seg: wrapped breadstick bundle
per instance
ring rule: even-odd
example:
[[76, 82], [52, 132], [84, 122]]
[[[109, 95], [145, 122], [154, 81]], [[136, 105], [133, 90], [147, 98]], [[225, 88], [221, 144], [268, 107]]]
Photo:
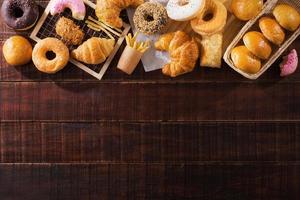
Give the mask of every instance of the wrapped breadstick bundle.
[[124, 50], [122, 55], [119, 61], [117, 68], [126, 73], [129, 75], [131, 75], [137, 66], [143, 55], [143, 53], [129, 46], [126, 46], [125, 50]]

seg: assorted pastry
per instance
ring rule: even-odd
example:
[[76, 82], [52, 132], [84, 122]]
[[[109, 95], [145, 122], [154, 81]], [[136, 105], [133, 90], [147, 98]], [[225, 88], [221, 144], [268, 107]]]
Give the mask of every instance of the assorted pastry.
[[131, 36], [133, 35], [129, 34], [126, 37], [126, 41], [127, 45], [124, 50], [120, 58], [117, 68], [129, 75], [131, 75], [137, 66], [141, 59], [143, 55], [150, 47], [150, 41], [144, 42], [138, 42], [137, 39], [138, 33], [137, 31], [133, 37]]
[[[231, 58], [234, 65], [238, 68], [245, 72], [250, 74], [254, 74], [260, 71], [263, 62], [267, 61], [271, 55], [273, 50], [271, 43], [275, 45], [273, 48], [279, 48], [279, 46], [285, 42], [286, 36], [284, 29], [289, 32], [293, 32], [299, 27], [300, 23], [300, 13], [295, 9], [289, 5], [285, 4], [278, 4], [273, 10], [273, 16], [267, 16], [261, 17], [258, 21], [258, 25], [261, 32], [255, 31], [250, 31], [246, 33], [243, 37], [243, 41], [244, 45], [235, 47], [231, 52]], [[297, 57], [297, 52], [292, 52], [291, 56], [287, 56], [288, 60], [291, 60], [291, 57]], [[288, 67], [281, 67], [281, 69], [291, 69]], [[285, 72], [291, 70], [283, 70], [284, 72], [281, 74], [288, 74]], [[285, 66], [290, 65], [286, 63], [280, 66]], [[292, 59], [293, 61], [298, 59]]]
[[[169, 53], [170, 62], [162, 67], [162, 73], [167, 76], [174, 77], [193, 71], [199, 58], [201, 67], [220, 68], [222, 62], [224, 31], [227, 21], [229, 9], [239, 20], [247, 21], [255, 18], [263, 8], [263, 0], [153, 0], [145, 2], [141, 0], [97, 0], [95, 11], [96, 18], [86, 15], [86, 7], [83, 0], [52, 0], [50, 6], [50, 15], [58, 15], [68, 8], [72, 11], [72, 19], [60, 15], [55, 25], [55, 31], [58, 38], [49, 37], [39, 41], [33, 48], [28, 40], [21, 36], [13, 36], [6, 41], [3, 46], [3, 55], [8, 64], [15, 66], [26, 64], [32, 60], [34, 64], [39, 71], [51, 74], [63, 69], [71, 58], [85, 64], [96, 65], [103, 63], [112, 53], [116, 43], [115, 39], [119, 37], [125, 37], [127, 44], [120, 58], [117, 68], [130, 75], [134, 71], [144, 54], [151, 46], [150, 41], [145, 42], [137, 40], [138, 32], [148, 36], [154, 35], [158, 36], [154, 46], [157, 51], [164, 51]], [[262, 16], [257, 23], [257, 29], [249, 31], [244, 35], [240, 44], [231, 51], [231, 59], [236, 68], [250, 74], [254, 74], [260, 71], [263, 65], [271, 56], [273, 52], [283, 44], [290, 33], [296, 31], [300, 24], [300, 14], [296, 9], [287, 4], [279, 4], [273, 9], [272, 16]], [[9, 27], [19, 31], [31, 29], [37, 21], [39, 16], [38, 8], [34, 0], [4, 0], [1, 9], [1, 15], [4, 21]], [[134, 37], [130, 34], [126, 36], [122, 35], [123, 20], [120, 16], [121, 11], [129, 7], [136, 8], [133, 18], [134, 25], [137, 31]], [[296, 70], [298, 63], [297, 51], [293, 49], [284, 59], [281, 65], [281, 76], [289, 75]], [[171, 21], [188, 22], [194, 34], [189, 33], [179, 30], [167, 33], [166, 28]], [[104, 32], [107, 37], [86, 37], [83, 27], [78, 25], [81, 20], [91, 30]]]

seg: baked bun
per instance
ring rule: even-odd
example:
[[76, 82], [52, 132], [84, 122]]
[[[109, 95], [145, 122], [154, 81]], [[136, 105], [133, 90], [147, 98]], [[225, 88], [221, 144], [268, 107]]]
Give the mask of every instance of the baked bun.
[[32, 57], [32, 47], [29, 41], [25, 38], [21, 36], [13, 36], [6, 40], [6, 41], [3, 46], [3, 54], [5, 59], [8, 64], [15, 66], [24, 65], [30, 62]]
[[260, 58], [265, 60], [268, 59], [272, 52], [272, 49], [270, 45], [266, 39], [264, 37], [262, 33], [256, 31], [253, 31], [246, 33], [243, 38], [243, 41], [245, 45], [251, 53]]
[[232, 0], [231, 5], [231, 10], [235, 16], [239, 19], [243, 21], [247, 21], [257, 16], [262, 9], [263, 7], [263, 0]]
[[254, 74], [260, 71], [261, 67], [261, 63], [260, 59], [255, 56], [248, 50], [246, 46], [238, 46], [233, 49], [231, 53], [231, 58], [235, 66], [236, 67], [241, 70], [247, 73]]
[[277, 21], [269, 17], [262, 17], [259, 21], [259, 26], [261, 31], [266, 38], [271, 42], [279, 46], [280, 45], [284, 42], [285, 36], [285, 34], [283, 30], [279, 24], [278, 25]]
[[294, 8], [286, 4], [280, 4], [276, 6], [273, 11], [273, 14], [280, 25], [287, 30], [292, 31], [294, 31], [299, 27], [300, 23], [300, 15], [298, 11]]

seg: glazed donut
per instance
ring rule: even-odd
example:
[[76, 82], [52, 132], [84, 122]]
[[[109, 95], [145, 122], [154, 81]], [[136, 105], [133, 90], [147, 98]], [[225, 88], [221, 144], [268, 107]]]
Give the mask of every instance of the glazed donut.
[[80, 20], [84, 20], [86, 13], [86, 8], [83, 1], [81, 0], [54, 0], [52, 3], [50, 11], [51, 15], [59, 14], [59, 13], [63, 12], [65, 8], [69, 8], [72, 12], [72, 17], [75, 19]]
[[[208, 4], [206, 9], [198, 15], [199, 16], [191, 21], [191, 25], [194, 31], [201, 35], [212, 35], [218, 32], [222, 31], [226, 24], [227, 18], [227, 10], [225, 6], [220, 2], [217, 0], [210, 0]], [[212, 15], [211, 19], [206, 20], [206, 17], [210, 16], [211, 15]]]
[[206, 0], [170, 0], [167, 5], [166, 9], [167, 9], [168, 16], [172, 19], [176, 21], [186, 21], [190, 20], [194, 18], [205, 8]]
[[135, 12], [133, 19], [135, 26], [137, 30], [147, 35], [151, 35], [159, 32], [167, 25], [168, 19], [167, 11], [166, 10], [161, 4], [157, 3], [153, 3], [147, 2], [138, 7]]
[[[65, 67], [69, 60], [69, 51], [65, 44], [61, 41], [55, 38], [47, 38], [42, 40], [37, 43], [33, 50], [32, 57], [33, 62], [37, 69], [40, 71], [47, 73], [52, 74], [57, 72]], [[47, 58], [47, 54], [48, 52], [52, 52], [55, 54], [55, 58], [51, 60]]]
[[39, 12], [37, 4], [32, 0], [4, 0], [1, 9], [1, 14], [4, 21], [10, 28], [20, 31], [24, 31], [29, 29], [32, 28], [37, 21], [39, 16]]

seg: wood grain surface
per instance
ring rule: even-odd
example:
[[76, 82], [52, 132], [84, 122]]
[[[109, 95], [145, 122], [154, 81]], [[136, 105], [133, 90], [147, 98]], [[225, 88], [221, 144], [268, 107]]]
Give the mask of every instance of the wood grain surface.
[[[169, 200], [177, 199], [204, 200], [208, 199], [251, 200], [279, 200], [300, 199], [300, 70], [288, 78], [280, 78], [279, 73], [279, 59], [259, 80], [253, 81], [247, 80], [225, 65], [219, 70], [197, 68], [194, 72], [174, 79], [163, 76], [160, 71], [145, 73], [141, 64], [131, 77], [115, 69], [124, 44], [101, 82], [97, 80], [70, 64], [62, 71], [54, 75], [43, 74], [37, 71], [32, 63], [21, 67], [12, 67], [7, 65], [1, 52], [0, 57], [0, 200], [93, 200], [138, 199]], [[7, 28], [0, 18], [0, 49], [8, 37], [17, 34], [28, 36], [29, 32], [17, 33]], [[288, 49], [296, 48], [300, 53], [300, 37]], [[49, 1], [38, 1], [42, 11]]]

